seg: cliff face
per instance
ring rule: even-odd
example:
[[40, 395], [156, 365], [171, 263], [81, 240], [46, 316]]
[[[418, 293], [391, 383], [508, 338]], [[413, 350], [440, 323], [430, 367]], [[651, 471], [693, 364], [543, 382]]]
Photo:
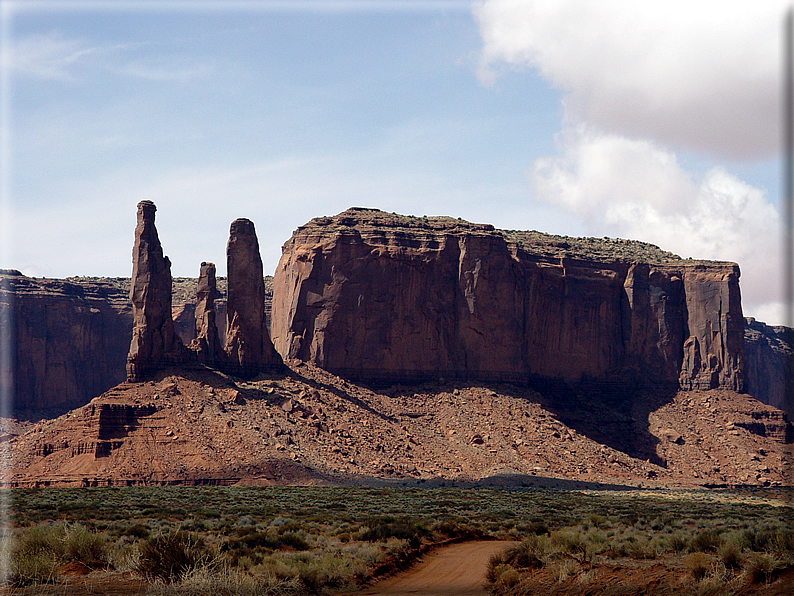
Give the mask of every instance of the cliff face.
[[791, 418], [794, 414], [794, 404], [786, 403], [786, 363], [794, 358], [794, 347], [787, 342], [787, 335], [792, 331], [782, 326], [771, 326], [747, 317], [745, 331], [745, 346], [748, 378], [747, 391], [758, 400], [787, 412]]
[[[0, 318], [4, 328], [12, 331], [10, 339], [15, 383], [14, 415], [23, 418], [34, 418], [61, 412], [82, 405], [124, 380], [126, 359], [129, 349], [133, 322], [132, 307], [129, 298], [130, 278], [78, 278], [56, 279], [29, 278], [16, 271], [0, 271]], [[185, 344], [196, 337], [196, 278], [174, 278], [173, 309], [175, 330]], [[222, 297], [215, 301], [216, 319], [219, 336], [224, 337], [226, 326], [226, 278], [220, 278], [217, 285]], [[267, 276], [265, 307], [268, 316], [271, 296], [272, 278]]]
[[644, 243], [619, 240], [574, 239], [529, 232], [507, 232], [450, 218], [415, 218], [362, 209], [351, 209], [336, 216], [315, 219], [297, 230], [286, 244], [274, 278], [272, 337], [277, 350], [286, 358], [299, 358], [346, 377], [370, 381], [405, 382], [439, 378], [526, 382], [535, 379], [573, 383], [601, 381], [619, 385], [651, 384], [675, 387], [744, 389], [743, 323], [738, 285], [739, 267], [732, 263], [686, 261]]
[[51, 411], [62, 411], [84, 403], [125, 379], [124, 363], [129, 346], [132, 317], [131, 308], [125, 289], [111, 280], [72, 280], [32, 279], [12, 271], [6, 271], [1, 275], [0, 308], [4, 320], [9, 322], [13, 335], [10, 342], [14, 373], [14, 413], [19, 416], [39, 415]]

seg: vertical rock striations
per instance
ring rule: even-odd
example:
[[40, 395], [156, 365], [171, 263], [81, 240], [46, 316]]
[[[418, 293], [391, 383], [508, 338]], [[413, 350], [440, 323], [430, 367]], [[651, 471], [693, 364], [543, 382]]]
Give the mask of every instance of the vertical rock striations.
[[129, 349], [132, 314], [123, 280], [77, 278], [65, 279], [29, 278], [14, 270], [0, 270], [0, 320], [3, 334], [8, 333], [8, 357], [13, 368], [13, 394], [12, 415], [22, 419], [34, 419], [44, 416], [58, 415], [74, 407], [80, 406], [125, 379], [125, 360]]
[[132, 337], [127, 362], [127, 378], [130, 382], [143, 380], [154, 371], [167, 366], [184, 363], [187, 355], [186, 350], [179, 337], [175, 334], [172, 317], [172, 296], [170, 262], [163, 254], [154, 221], [156, 208], [153, 202], [144, 199], [138, 205], [133, 253], [133, 269], [129, 296], [133, 306], [133, 322]]
[[254, 225], [249, 219], [237, 219], [230, 225], [230, 235], [227, 247], [227, 273], [228, 277], [226, 354], [226, 369], [232, 374], [251, 378], [264, 371], [280, 369], [282, 362], [280, 356], [276, 353], [267, 330], [265, 319], [265, 293], [262, 263]]
[[552, 380], [589, 386], [606, 383], [616, 388], [655, 385], [670, 387], [743, 389], [743, 332], [736, 264], [684, 260], [649, 244], [624, 240], [567, 238], [532, 232], [503, 231], [450, 218], [414, 218], [355, 208], [333, 217], [317, 218], [297, 230], [286, 244], [274, 278], [272, 333], [275, 346], [285, 358], [299, 358], [353, 379], [393, 383], [437, 378], [524, 382]]
[[[787, 403], [787, 367], [794, 357], [794, 346], [787, 341], [787, 337], [791, 337], [792, 330], [783, 326], [771, 326], [751, 318], [745, 318], [745, 342], [747, 390], [752, 396], [762, 402], [787, 412], [790, 418], [794, 418], [794, 404]], [[793, 381], [789, 378], [788, 383]]]
[[688, 337], [683, 345], [684, 358], [681, 370], [680, 383], [683, 389], [709, 389], [717, 387], [739, 391], [745, 390], [744, 358], [744, 319], [742, 313], [739, 286], [739, 266], [732, 263], [692, 264], [684, 270]]
[[221, 365], [224, 354], [218, 333], [216, 318], [215, 301], [218, 294], [216, 284], [216, 269], [214, 263], [202, 262], [197, 286], [195, 312], [195, 337], [189, 347], [196, 355], [199, 362], [211, 366]]

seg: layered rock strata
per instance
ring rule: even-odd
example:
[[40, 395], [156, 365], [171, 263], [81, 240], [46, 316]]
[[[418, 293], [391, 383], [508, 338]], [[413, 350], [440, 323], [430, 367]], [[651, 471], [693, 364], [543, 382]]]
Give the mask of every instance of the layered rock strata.
[[152, 372], [170, 366], [183, 364], [188, 360], [187, 352], [180, 338], [175, 332], [172, 317], [172, 282], [169, 257], [164, 256], [155, 225], [156, 208], [153, 202], [145, 200], [138, 204], [133, 255], [133, 268], [130, 291], [130, 298], [133, 308], [133, 321], [132, 338], [127, 359], [127, 380], [140, 381], [150, 376]]
[[33, 279], [13, 270], [3, 270], [0, 274], [0, 318], [9, 360], [12, 364], [12, 379], [3, 379], [4, 386], [13, 388], [13, 401], [5, 415], [26, 419], [62, 412], [84, 403], [125, 379], [124, 363], [129, 348], [132, 313], [125, 289], [117, 280], [80, 278], [62, 279]]
[[252, 377], [264, 371], [281, 369], [282, 363], [280, 356], [276, 353], [267, 330], [265, 315], [265, 291], [263, 275], [263, 268], [258, 241], [253, 223], [246, 219], [238, 219], [231, 223], [227, 252], [228, 295], [227, 300], [227, 330], [225, 346], [226, 358], [225, 368], [230, 372], [242, 376]]
[[274, 279], [272, 337], [281, 356], [305, 360], [340, 375], [365, 381], [410, 382], [439, 378], [515, 382], [556, 382], [631, 388], [639, 385], [744, 390], [743, 327], [739, 288], [739, 268], [735, 263], [683, 260], [652, 245], [624, 240], [578, 239], [531, 232], [500, 231], [491, 226], [447, 218], [414, 218], [354, 207], [334, 217], [320, 217], [299, 228], [285, 245]]

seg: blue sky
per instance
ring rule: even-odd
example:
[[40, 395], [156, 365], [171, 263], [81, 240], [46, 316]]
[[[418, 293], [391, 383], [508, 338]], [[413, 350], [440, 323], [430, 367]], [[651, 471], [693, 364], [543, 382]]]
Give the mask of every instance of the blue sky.
[[130, 274], [135, 205], [144, 197], [158, 204], [158, 231], [175, 276], [196, 276], [201, 260], [215, 261], [223, 274], [228, 223], [240, 216], [255, 221], [267, 272], [274, 271], [282, 244], [299, 224], [356, 205], [416, 215], [444, 214], [512, 229], [537, 229], [558, 234], [631, 237], [652, 242], [687, 257], [736, 260], [742, 265], [745, 312], [771, 322], [780, 322], [778, 232], [779, 228], [779, 30], [785, 2], [770, 2], [768, 9], [741, 2], [715, 13], [711, 2], [687, 2], [688, 21], [680, 18], [683, 5], [638, 12], [633, 2], [608, 1], [586, 8], [572, 1], [488, 0], [481, 2], [92, 2], [3, 2], [3, 245], [0, 264], [38, 276], [125, 276]]

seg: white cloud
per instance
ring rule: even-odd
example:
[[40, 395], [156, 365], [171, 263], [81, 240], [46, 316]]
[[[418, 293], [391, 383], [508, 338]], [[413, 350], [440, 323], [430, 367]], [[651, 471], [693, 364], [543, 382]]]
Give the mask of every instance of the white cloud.
[[89, 46], [86, 41], [81, 39], [68, 39], [54, 32], [44, 35], [37, 34], [14, 40], [10, 46], [8, 53], [3, 56], [3, 68], [10, 68], [19, 72], [45, 79], [58, 80], [67, 80], [71, 78], [71, 71], [75, 64], [88, 55], [96, 52], [97, 48]]
[[673, 147], [708, 151], [713, 155], [740, 158], [767, 156], [779, 150], [780, 66], [782, 23], [788, 0], [741, 1], [671, 0], [664, 2], [638, 2], [634, 0], [601, 0], [592, 3], [573, 0], [486, 0], [474, 6], [483, 41], [480, 76], [485, 83], [493, 81], [501, 67], [535, 67], [553, 85], [567, 93], [565, 103], [568, 117], [598, 125], [602, 129], [634, 137], [651, 137]]
[[741, 265], [743, 301], [746, 314], [760, 318], [755, 309], [779, 299], [781, 289], [780, 218], [764, 192], [745, 183], [719, 167], [713, 168], [697, 180], [680, 165], [673, 153], [646, 141], [631, 140], [619, 135], [599, 133], [582, 126], [564, 131], [559, 137], [561, 153], [559, 157], [538, 159], [528, 173], [538, 199], [556, 205], [585, 220], [594, 233], [602, 236], [605, 230], [612, 235], [651, 242], [685, 257], [735, 261]]
[[[191, 57], [167, 52], [140, 55], [142, 50], [158, 50], [157, 46], [147, 42], [123, 44], [93, 45], [85, 39], [67, 38], [55, 31], [47, 34], [35, 34], [13, 40], [7, 53], [3, 55], [3, 67], [43, 79], [54, 80], [74, 80], [78, 66], [87, 65], [100, 69], [103, 75], [108, 71], [123, 76], [158, 82], [184, 82], [199, 78], [206, 78], [217, 72], [215, 64], [198, 61]], [[130, 52], [139, 57], [124, 59]]]

